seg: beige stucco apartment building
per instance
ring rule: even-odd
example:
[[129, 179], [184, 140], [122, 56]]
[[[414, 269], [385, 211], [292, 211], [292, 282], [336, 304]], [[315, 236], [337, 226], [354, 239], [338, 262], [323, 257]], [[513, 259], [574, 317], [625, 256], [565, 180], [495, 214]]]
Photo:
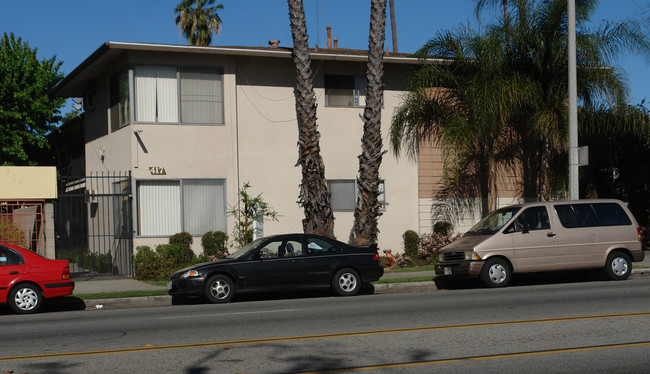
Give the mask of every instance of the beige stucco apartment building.
[[[237, 191], [248, 181], [252, 187], [249, 192], [259, 194], [281, 215], [278, 222], [264, 222], [263, 235], [302, 231], [303, 211], [297, 204], [301, 170], [296, 165], [298, 132], [294, 100], [295, 70], [290, 49], [278, 47], [201, 47], [137, 43], [107, 42], [70, 73], [51, 94], [64, 97], [83, 97], [85, 109], [85, 173], [129, 171], [132, 177], [134, 246], [164, 244], [170, 235], [183, 231], [189, 232], [195, 237], [194, 250], [200, 252], [200, 236], [207, 231], [219, 230], [231, 234], [235, 219], [226, 213], [237, 202]], [[356, 189], [355, 185], [363, 124], [360, 117], [364, 108], [366, 51], [338, 49], [311, 50], [321, 148], [335, 216], [335, 234], [339, 240], [347, 241], [352, 224]], [[448, 202], [436, 200], [435, 193], [441, 177], [440, 159], [435, 149], [430, 149], [419, 168], [417, 161], [387, 153], [381, 166], [383, 213], [379, 221], [379, 247], [402, 252], [402, 234], [407, 230], [429, 232], [436, 219], [452, 219], [456, 231], [462, 231], [480, 218], [471, 214], [441, 215], [435, 210]], [[387, 134], [394, 109], [400, 104], [409, 76], [418, 66], [418, 60], [405, 54], [386, 53], [382, 118], [382, 132]]]

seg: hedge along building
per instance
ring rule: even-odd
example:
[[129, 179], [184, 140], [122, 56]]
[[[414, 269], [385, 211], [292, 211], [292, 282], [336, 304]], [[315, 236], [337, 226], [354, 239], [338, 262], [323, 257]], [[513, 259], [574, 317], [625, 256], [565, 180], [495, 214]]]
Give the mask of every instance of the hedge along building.
[[53, 202], [57, 197], [56, 168], [47, 166], [32, 167], [20, 166], [0, 166], [0, 242], [7, 242], [18, 245], [31, 250], [43, 256], [55, 259], [55, 244]]
[[[295, 72], [290, 49], [278, 47], [276, 42], [270, 47], [202, 47], [138, 43], [106, 42], [77, 67], [50, 93], [57, 97], [84, 97], [85, 169], [87, 175], [98, 172], [129, 172], [132, 177], [134, 246], [164, 244], [172, 234], [184, 231], [194, 235], [194, 252], [201, 252], [200, 238], [205, 232], [218, 230], [231, 233], [235, 220], [226, 211], [237, 203], [237, 192], [248, 181], [251, 186], [250, 193], [263, 195], [263, 199], [281, 215], [278, 222], [264, 222], [264, 235], [302, 231], [303, 212], [297, 203], [301, 171], [296, 165], [298, 133], [294, 99]], [[356, 190], [355, 184], [363, 125], [361, 118], [365, 102], [367, 51], [329, 48], [311, 51], [321, 149], [335, 216], [335, 235], [346, 242], [352, 225]], [[381, 164], [383, 214], [379, 220], [379, 248], [402, 252], [402, 234], [409, 229], [429, 233], [435, 216], [431, 187], [441, 181], [441, 171], [388, 153]], [[388, 134], [392, 113], [400, 103], [410, 75], [420, 62], [406, 54], [385, 53], [382, 134]], [[453, 222], [458, 231], [469, 224]]]

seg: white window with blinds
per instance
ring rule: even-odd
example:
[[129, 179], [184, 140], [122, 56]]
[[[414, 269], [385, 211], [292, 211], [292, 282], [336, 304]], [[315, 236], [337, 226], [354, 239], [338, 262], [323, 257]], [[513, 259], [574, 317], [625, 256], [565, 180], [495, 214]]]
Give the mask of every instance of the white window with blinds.
[[133, 67], [134, 75], [134, 113], [136, 122], [163, 123], [205, 124], [224, 124], [224, 100], [223, 73], [220, 69], [180, 68], [173, 66], [137, 66]]
[[326, 106], [363, 107], [366, 105], [365, 104], [367, 81], [366, 77], [362, 76], [330, 75], [325, 75], [325, 102]]
[[143, 180], [137, 181], [138, 236], [169, 236], [181, 232], [188, 232], [193, 235], [200, 236], [209, 231], [217, 230], [226, 232], [226, 208], [225, 181], [220, 179], [188, 179], [184, 180]]
[[[331, 196], [331, 206], [333, 211], [354, 211], [358, 192], [358, 188], [355, 179], [341, 179], [337, 180], [328, 180], [327, 183]], [[385, 197], [385, 181], [381, 180], [379, 183], [379, 194], [378, 199], [381, 205], [381, 209], [385, 210], [387, 205]]]

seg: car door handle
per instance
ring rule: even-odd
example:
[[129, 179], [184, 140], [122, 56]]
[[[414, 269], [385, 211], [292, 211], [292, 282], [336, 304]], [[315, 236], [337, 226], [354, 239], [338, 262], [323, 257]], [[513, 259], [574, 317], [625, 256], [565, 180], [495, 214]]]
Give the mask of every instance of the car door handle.
[[20, 273], [17, 271], [11, 271], [9, 274], [11, 275], [18, 274]]
[[549, 233], [547, 233], [547, 237], [555, 237], [556, 235], [555, 233], [551, 232]]

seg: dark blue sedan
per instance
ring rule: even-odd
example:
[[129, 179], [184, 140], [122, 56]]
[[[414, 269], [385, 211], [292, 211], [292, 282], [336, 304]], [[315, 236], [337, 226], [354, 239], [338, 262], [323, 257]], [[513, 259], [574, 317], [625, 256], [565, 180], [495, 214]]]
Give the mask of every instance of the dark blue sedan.
[[331, 288], [340, 296], [350, 296], [358, 294], [363, 284], [378, 280], [383, 274], [383, 268], [380, 264], [376, 245], [368, 247], [356, 247], [325, 237], [308, 234], [286, 234], [260, 238], [230, 254], [226, 259], [195, 265], [181, 270], [171, 275], [168, 285], [169, 294], [173, 296], [192, 297], [205, 297], [210, 303], [225, 303], [230, 301], [235, 294], [244, 293], [290, 291]]

